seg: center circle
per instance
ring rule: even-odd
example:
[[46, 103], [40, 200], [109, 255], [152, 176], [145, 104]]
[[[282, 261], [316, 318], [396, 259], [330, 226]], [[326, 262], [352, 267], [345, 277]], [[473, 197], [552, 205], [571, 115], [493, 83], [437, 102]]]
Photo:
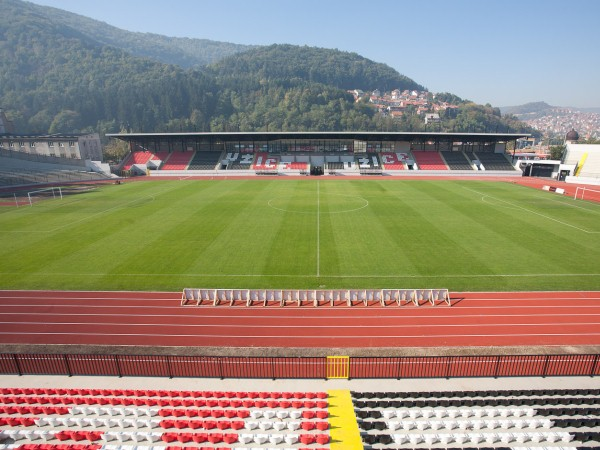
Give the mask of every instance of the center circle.
[[328, 194], [328, 196], [333, 196], [335, 199], [324, 202], [322, 198], [318, 204], [316, 198], [311, 198], [287, 196], [280, 196], [272, 198], [268, 202], [268, 206], [279, 211], [304, 214], [333, 214], [352, 212], [365, 208], [369, 205], [368, 200], [358, 196], [339, 194]]

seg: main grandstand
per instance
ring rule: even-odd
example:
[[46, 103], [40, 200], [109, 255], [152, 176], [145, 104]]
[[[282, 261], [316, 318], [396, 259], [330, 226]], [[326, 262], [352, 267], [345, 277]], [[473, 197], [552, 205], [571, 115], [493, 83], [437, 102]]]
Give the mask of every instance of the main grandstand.
[[[77, 388], [58, 387], [57, 378], [44, 380], [43, 386], [7, 386], [0, 390], [0, 439], [6, 439], [7, 450], [160, 449], [330, 449], [334, 450], [416, 448], [585, 448], [599, 445], [600, 390], [587, 378], [585, 386], [508, 388], [500, 377], [598, 376], [600, 372], [598, 237], [597, 204], [561, 197], [545, 190], [522, 187], [505, 145], [522, 135], [380, 133], [181, 133], [114, 135], [132, 145], [121, 171], [170, 177], [107, 186], [69, 201], [51, 200], [0, 215], [0, 233], [7, 238], [0, 265], [3, 276], [0, 370], [3, 374], [86, 376], [134, 377], [188, 378], [198, 382], [194, 388], [140, 388], [102, 387], [94, 380]], [[411, 386], [397, 390], [394, 379], [485, 377], [499, 384], [483, 389], [470, 380], [459, 390]], [[328, 379], [326, 389], [303, 389], [298, 380], [292, 389], [251, 389], [242, 378], [285, 379]], [[465, 178], [451, 181], [371, 176], [455, 174]], [[348, 379], [387, 378], [375, 389], [355, 389]], [[233, 389], [207, 388], [206, 378], [236, 378]], [[307, 175], [313, 173], [337, 177], [263, 177], [257, 175]]]
[[431, 173], [475, 174], [484, 172], [488, 175], [521, 175], [514, 162], [506, 153], [508, 144], [529, 135], [504, 133], [368, 132], [226, 132], [222, 133], [134, 133], [109, 135], [129, 143], [131, 152], [121, 165], [120, 170], [126, 173], [172, 176], [212, 174], [227, 175], [270, 174], [325, 174], [348, 175], [357, 174], [372, 175], [376, 174]]

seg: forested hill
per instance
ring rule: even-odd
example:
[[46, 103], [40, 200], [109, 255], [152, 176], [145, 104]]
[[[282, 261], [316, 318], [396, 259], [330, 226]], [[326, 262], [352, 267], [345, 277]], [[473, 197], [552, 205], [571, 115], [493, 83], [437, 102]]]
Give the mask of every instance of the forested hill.
[[425, 88], [406, 76], [400, 74], [395, 70], [384, 64], [374, 62], [355, 53], [344, 52], [336, 50], [304, 46], [280, 45], [272, 45], [267, 47], [259, 47], [237, 55], [228, 57], [210, 67], [212, 73], [222, 78], [231, 77], [251, 77], [261, 80], [282, 80], [299, 79], [310, 82], [320, 83], [346, 90], [357, 89], [368, 91], [375, 89], [390, 91], [394, 89], [405, 90], [425, 90]]
[[[126, 31], [102, 22], [56, 8], [41, 6], [19, 0], [0, 0], [0, 9], [5, 16], [17, 19], [43, 19], [45, 23], [49, 23], [57, 27], [64, 27], [100, 45], [106, 45], [123, 50], [132, 55], [150, 58], [163, 63], [179, 65], [184, 68], [195, 68], [202, 67], [215, 62], [227, 56], [250, 49], [252, 46], [202, 39], [181, 38], [169, 37], [153, 33], [143, 33]], [[115, 10], [114, 15], [120, 14], [119, 10]]]
[[[396, 120], [380, 115], [368, 101], [356, 102], [347, 89], [362, 89], [368, 92], [374, 89], [422, 89], [419, 85], [387, 66], [370, 61], [355, 54], [333, 50], [281, 45], [250, 49], [201, 69], [190, 69], [191, 64], [167, 64], [155, 55], [141, 52], [146, 57], [134, 56], [142, 47], [155, 45], [154, 35], [128, 33], [98, 22], [54, 9], [16, 0], [0, 0], [0, 106], [15, 123], [15, 128], [22, 133], [118, 132], [124, 125], [135, 131], [262, 131], [407, 130], [417, 131], [425, 126], [422, 117], [414, 114]], [[521, 131], [524, 125], [500, 114], [498, 108], [482, 107], [444, 93], [447, 100], [460, 105], [452, 116], [444, 117], [439, 130], [490, 131]], [[123, 49], [138, 39], [137, 49]]]

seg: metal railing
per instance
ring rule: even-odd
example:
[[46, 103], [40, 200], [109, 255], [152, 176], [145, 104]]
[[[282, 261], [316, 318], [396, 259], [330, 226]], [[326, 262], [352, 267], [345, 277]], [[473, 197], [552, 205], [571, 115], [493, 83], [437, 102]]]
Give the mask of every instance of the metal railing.
[[[25, 375], [109, 376], [123, 377], [130, 376], [223, 378], [326, 379], [331, 372], [328, 368], [328, 357], [269, 357], [213, 356], [137, 355], [41, 354], [2, 353], [0, 357], [0, 374]], [[424, 378], [560, 376], [595, 376], [600, 374], [599, 354], [566, 354], [562, 355], [512, 355], [456, 356], [382, 357], [350, 357], [347, 376], [351, 378], [395, 378], [399, 379]]]

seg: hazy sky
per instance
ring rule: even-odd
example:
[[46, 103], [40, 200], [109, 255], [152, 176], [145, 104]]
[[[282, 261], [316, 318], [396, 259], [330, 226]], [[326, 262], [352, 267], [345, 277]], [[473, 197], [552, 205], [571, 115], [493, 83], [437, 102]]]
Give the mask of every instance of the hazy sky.
[[479, 103], [506, 106], [541, 100], [556, 106], [600, 107], [600, 0], [230, 0], [34, 0], [34, 3], [52, 6], [96, 19], [129, 31], [151, 32], [169, 36], [201, 38], [245, 44], [266, 45], [280, 43], [315, 46], [354, 52], [377, 62], [385, 63], [434, 92], [450, 92]]

